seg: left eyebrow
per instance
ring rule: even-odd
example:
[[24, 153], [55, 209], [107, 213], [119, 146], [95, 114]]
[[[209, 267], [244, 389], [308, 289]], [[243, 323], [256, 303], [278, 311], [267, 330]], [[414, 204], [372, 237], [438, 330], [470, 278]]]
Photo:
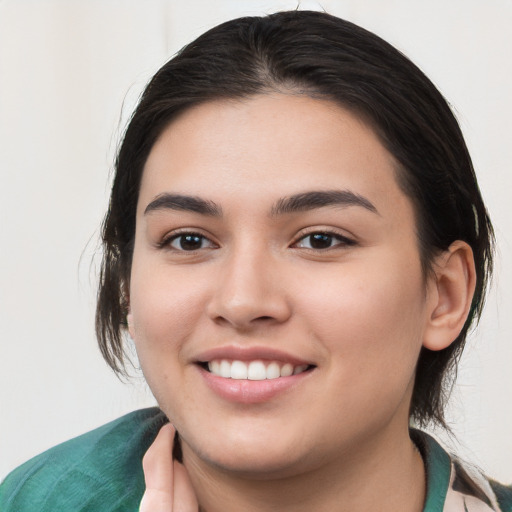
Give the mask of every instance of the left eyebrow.
[[279, 199], [274, 205], [271, 210], [271, 216], [274, 216], [291, 213], [307, 211], [330, 206], [338, 206], [342, 207], [357, 206], [364, 208], [378, 215], [380, 215], [376, 207], [366, 198], [349, 190], [328, 190], [324, 191], [311, 191], [297, 194]]

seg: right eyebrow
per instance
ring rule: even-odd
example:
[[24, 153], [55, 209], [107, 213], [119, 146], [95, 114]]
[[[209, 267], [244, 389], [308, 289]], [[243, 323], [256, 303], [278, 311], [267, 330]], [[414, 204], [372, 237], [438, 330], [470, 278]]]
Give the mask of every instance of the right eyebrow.
[[145, 215], [151, 212], [162, 210], [172, 210], [193, 212], [203, 215], [219, 217], [222, 216], [222, 208], [214, 202], [193, 196], [178, 194], [163, 193], [155, 197], [147, 206], [144, 211], [144, 215]]

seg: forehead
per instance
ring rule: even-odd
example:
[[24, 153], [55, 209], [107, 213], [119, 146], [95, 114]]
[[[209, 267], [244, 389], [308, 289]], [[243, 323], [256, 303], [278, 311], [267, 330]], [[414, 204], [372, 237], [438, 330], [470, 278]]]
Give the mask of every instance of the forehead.
[[399, 202], [411, 207], [396, 181], [398, 165], [371, 128], [358, 117], [335, 103], [299, 95], [270, 94], [254, 96], [244, 100], [213, 101], [189, 109], [171, 123], [163, 132], [152, 149], [145, 165], [139, 199], [139, 211], [160, 193], [174, 192], [205, 197], [221, 203], [236, 199], [247, 202], [270, 203], [282, 196], [300, 193], [308, 190], [345, 189], [368, 197], [378, 207], [394, 209]]

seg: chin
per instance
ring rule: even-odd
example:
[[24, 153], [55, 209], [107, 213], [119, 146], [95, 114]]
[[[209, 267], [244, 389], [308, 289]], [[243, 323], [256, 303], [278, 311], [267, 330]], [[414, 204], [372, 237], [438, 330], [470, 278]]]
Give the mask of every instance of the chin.
[[203, 439], [199, 444], [189, 443], [182, 439], [182, 444], [185, 460], [190, 457], [198, 460], [226, 473], [234, 473], [247, 478], [258, 480], [267, 480], [291, 476], [299, 472], [304, 464], [305, 454], [301, 453], [297, 448], [293, 449], [289, 447], [289, 443], [283, 443], [283, 439], [279, 436], [275, 436], [270, 443], [268, 439], [261, 439], [254, 440], [234, 438], [226, 435], [220, 440], [211, 437], [211, 443], [205, 444]]
[[238, 475], [251, 480], [274, 480], [277, 478], [283, 478], [290, 477], [299, 472], [298, 469], [298, 461], [294, 458], [293, 460], [288, 454], [281, 456], [269, 456], [260, 454], [246, 454], [234, 453], [229, 455], [224, 454], [220, 456], [213, 455], [210, 457], [207, 456], [202, 460], [215, 468], [224, 472]]

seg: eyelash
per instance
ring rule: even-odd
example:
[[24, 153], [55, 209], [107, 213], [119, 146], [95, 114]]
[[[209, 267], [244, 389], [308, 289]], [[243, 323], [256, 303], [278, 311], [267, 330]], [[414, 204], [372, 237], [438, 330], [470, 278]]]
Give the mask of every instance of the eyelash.
[[[340, 247], [346, 247], [356, 245], [355, 241], [345, 236], [333, 231], [325, 230], [317, 230], [306, 233], [302, 233], [291, 245], [292, 248], [299, 248], [317, 252], [325, 252]], [[193, 253], [202, 249], [209, 249], [213, 248], [217, 245], [203, 234], [191, 231], [182, 231], [184, 232], [174, 233], [164, 238], [158, 245], [159, 248], [167, 248], [176, 252], [189, 253]], [[182, 247], [183, 239], [188, 238], [200, 239], [201, 243], [201, 247], [188, 250]], [[325, 241], [329, 242], [338, 241], [336, 244], [320, 248], [311, 246], [311, 237], [324, 237], [316, 240], [320, 242]], [[310, 247], [300, 247], [299, 243], [309, 238], [310, 240]], [[181, 248], [173, 247], [173, 243], [181, 240]], [[202, 246], [206, 240], [211, 244], [208, 248]]]

